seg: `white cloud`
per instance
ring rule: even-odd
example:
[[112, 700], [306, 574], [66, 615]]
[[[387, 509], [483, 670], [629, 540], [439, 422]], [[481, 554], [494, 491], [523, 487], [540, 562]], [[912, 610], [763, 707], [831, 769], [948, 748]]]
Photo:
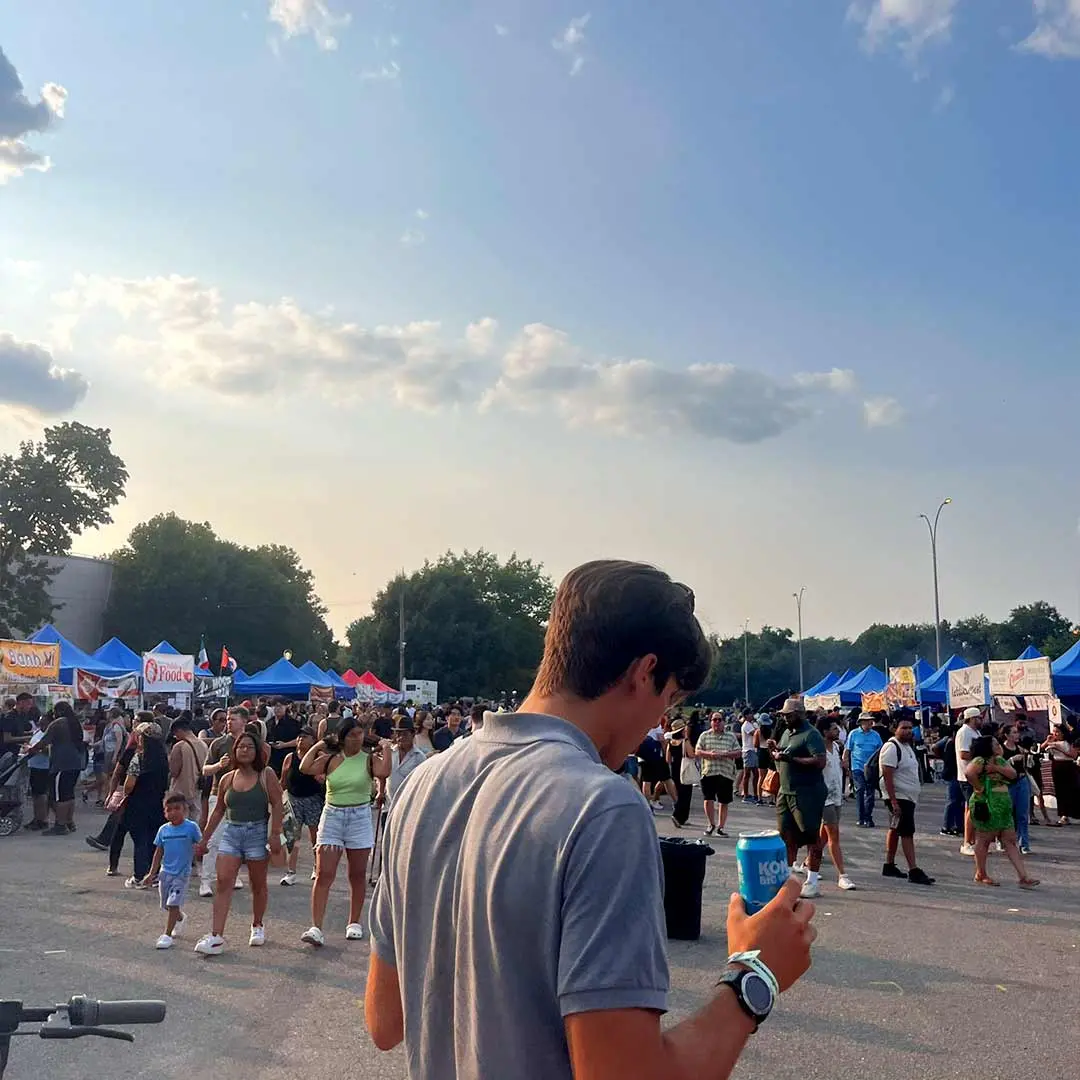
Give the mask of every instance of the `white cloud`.
[[1080, 59], [1080, 0], [1034, 0], [1034, 9], [1036, 21], [1035, 30], [1017, 47], [1053, 59]]
[[552, 48], [570, 58], [570, 74], [575, 75], [579, 73], [585, 62], [586, 35], [585, 30], [591, 19], [591, 13], [587, 13], [581, 16], [572, 18], [569, 23], [552, 42]]
[[499, 36], [504, 37], [509, 35], [510, 31], [508, 27], [502, 24], [496, 24], [494, 26], [495, 33]]
[[876, 51], [893, 42], [911, 59], [916, 58], [925, 45], [948, 40], [958, 0], [853, 0], [847, 10], [847, 19], [862, 26], [862, 42], [867, 51]]
[[868, 428], [876, 428], [897, 426], [904, 420], [906, 413], [899, 401], [890, 397], [879, 397], [866, 400], [863, 404], [864, 422]]
[[939, 112], [943, 111], [951, 105], [955, 98], [955, 87], [951, 84], [947, 84], [941, 88], [935, 102], [935, 110]]
[[[121, 317], [126, 325], [111, 347], [120, 361], [137, 360], [141, 371], [161, 383], [245, 399], [315, 393], [337, 403], [378, 395], [408, 407], [429, 410], [449, 406], [553, 413], [569, 424], [586, 425], [624, 434], [690, 433], [749, 444], [779, 435], [814, 415], [829, 400], [845, 401], [856, 385], [853, 373], [840, 370], [802, 374], [788, 381], [728, 363], [700, 362], [686, 368], [667, 368], [647, 359], [613, 360], [589, 353], [558, 329], [538, 322], [524, 326], [504, 348], [497, 345], [497, 322], [489, 316], [470, 324], [461, 336], [447, 334], [437, 322], [420, 322], [367, 329], [325, 313], [309, 313], [291, 299], [226, 306], [218, 290], [195, 279], [174, 276], [140, 279], [77, 276], [72, 288], [54, 299], [76, 330], [97, 322], [94, 312], [102, 307]], [[879, 401], [873, 414], [879, 424], [889, 413]]]
[[428, 220], [430, 216], [429, 212], [421, 208], [417, 208], [414, 213], [415, 217], [420, 220]]
[[426, 233], [421, 229], [409, 227], [405, 229], [399, 239], [400, 243], [405, 246], [418, 246], [426, 242]]
[[47, 83], [42, 87], [40, 102], [32, 103], [26, 95], [23, 84], [14, 66], [0, 48], [0, 185], [31, 170], [46, 171], [52, 166], [47, 156], [32, 149], [25, 141], [25, 135], [49, 131], [63, 116], [68, 91], [56, 83]]
[[332, 12], [325, 0], [270, 0], [268, 17], [270, 21], [280, 26], [285, 38], [290, 38], [310, 34], [319, 48], [327, 51], [336, 49], [338, 44], [336, 32], [348, 26], [351, 21], [351, 14], [336, 15]]
[[377, 68], [363, 70], [360, 75], [361, 79], [368, 81], [384, 82], [389, 81], [397, 81], [400, 77], [401, 69], [399, 64], [395, 60], [381, 65]]
[[89, 388], [84, 376], [73, 370], [59, 367], [48, 350], [39, 344], [21, 341], [8, 333], [0, 332], [0, 404], [26, 410], [42, 416], [54, 416], [69, 412], [82, 400]]

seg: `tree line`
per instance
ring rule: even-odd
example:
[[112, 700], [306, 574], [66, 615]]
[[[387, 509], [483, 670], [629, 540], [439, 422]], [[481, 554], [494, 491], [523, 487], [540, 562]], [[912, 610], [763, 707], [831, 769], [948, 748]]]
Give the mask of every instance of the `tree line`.
[[[438, 680], [443, 699], [474, 694], [493, 697], [528, 690], [542, 651], [543, 635], [556, 586], [541, 564], [513, 554], [505, 560], [487, 551], [447, 553], [408, 574], [395, 575], [374, 597], [371, 613], [350, 624], [343, 644], [336, 643], [311, 575], [293, 549], [280, 545], [243, 546], [217, 536], [210, 524], [189, 522], [169, 512], [135, 526], [124, 546], [112, 553], [113, 583], [105, 619], [106, 637], [115, 635], [138, 652], [168, 638], [181, 652], [195, 652], [204, 635], [212, 657], [223, 643], [250, 673], [275, 661], [287, 647], [297, 662], [373, 671], [391, 685], [398, 681], [399, 616], [404, 612], [406, 677]], [[122, 497], [128, 476], [124, 462], [112, 452], [109, 431], [68, 422], [47, 429], [41, 442], [23, 442], [17, 454], [0, 455], [0, 636], [31, 632], [54, 614], [47, 590], [52, 576], [41, 556], [68, 554], [74, 537], [111, 521], [110, 511]], [[710, 704], [729, 703], [743, 698], [745, 657], [752, 703], [799, 687], [798, 645], [792, 630], [766, 626], [756, 633], [713, 639], [716, 658], [700, 700]], [[943, 658], [955, 652], [974, 663], [1015, 657], [1030, 644], [1054, 659], [1076, 642], [1074, 627], [1052, 604], [1039, 601], [1017, 607], [1000, 623], [978, 615], [942, 625]], [[803, 638], [803, 668], [806, 687], [831, 671], [912, 663], [916, 656], [935, 661], [935, 637], [933, 624], [873, 624], [855, 638]]]

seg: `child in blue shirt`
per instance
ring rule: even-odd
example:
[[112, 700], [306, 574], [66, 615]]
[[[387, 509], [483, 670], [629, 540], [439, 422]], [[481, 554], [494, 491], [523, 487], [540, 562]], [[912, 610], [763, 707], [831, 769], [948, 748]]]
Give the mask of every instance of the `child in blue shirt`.
[[167, 914], [166, 930], [156, 942], [156, 949], [167, 949], [173, 947], [174, 939], [183, 929], [186, 918], [182, 910], [190, 878], [194, 849], [201, 839], [201, 832], [197, 824], [186, 817], [186, 798], [181, 792], [167, 795], [164, 801], [166, 824], [161, 826], [155, 838], [155, 850], [151, 867], [143, 882], [150, 882], [157, 876], [161, 907]]

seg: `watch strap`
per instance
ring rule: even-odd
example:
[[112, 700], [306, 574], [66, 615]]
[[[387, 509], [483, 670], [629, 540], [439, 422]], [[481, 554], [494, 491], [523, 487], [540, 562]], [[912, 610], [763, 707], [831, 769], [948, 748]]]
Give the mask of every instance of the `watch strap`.
[[757, 973], [747, 969], [729, 968], [718, 981], [717, 986], [730, 986], [740, 1007], [746, 1016], [753, 1021], [755, 1034], [761, 1023], [767, 1018], [775, 1004], [775, 995], [768, 1009], [764, 1014], [759, 1014], [751, 1005], [749, 1000], [743, 989], [744, 983], [752, 977], [766, 983]]
[[778, 981], [767, 965], [761, 959], [759, 950], [736, 953], [730, 955], [727, 961], [728, 965], [741, 965], [761, 977], [769, 987], [775, 1000], [779, 998], [780, 992]]

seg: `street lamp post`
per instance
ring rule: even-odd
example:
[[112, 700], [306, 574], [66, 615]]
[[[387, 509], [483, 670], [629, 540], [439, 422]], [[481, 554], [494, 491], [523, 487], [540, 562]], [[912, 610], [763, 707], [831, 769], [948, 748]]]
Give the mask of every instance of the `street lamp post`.
[[945, 498], [939, 506], [932, 522], [926, 514], [919, 515], [926, 522], [930, 534], [933, 570], [935, 617], [935, 635], [937, 667], [940, 668], [942, 662], [941, 655], [941, 629], [937, 551], [937, 534], [940, 515], [943, 509], [952, 502], [952, 498]]
[[744, 644], [744, 701], [747, 708], [750, 704], [749, 693], [749, 676], [748, 653], [748, 636], [750, 621], [748, 617], [744, 624], [743, 630]]
[[793, 593], [793, 598], [796, 600], [798, 621], [798, 657], [799, 679], [799, 691], [801, 695], [805, 688], [803, 661], [802, 605], [803, 596], [805, 592], [805, 586], [802, 586], [798, 593]]

